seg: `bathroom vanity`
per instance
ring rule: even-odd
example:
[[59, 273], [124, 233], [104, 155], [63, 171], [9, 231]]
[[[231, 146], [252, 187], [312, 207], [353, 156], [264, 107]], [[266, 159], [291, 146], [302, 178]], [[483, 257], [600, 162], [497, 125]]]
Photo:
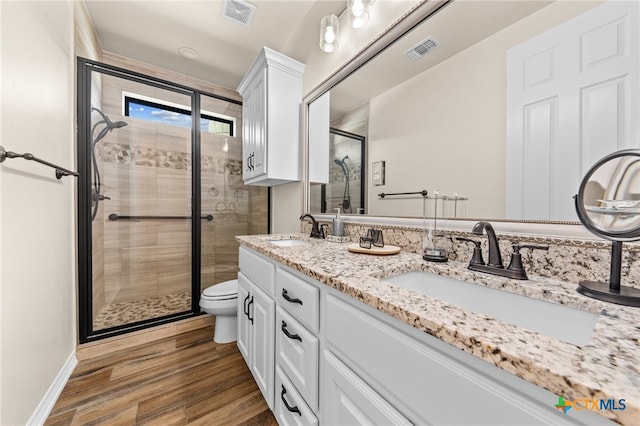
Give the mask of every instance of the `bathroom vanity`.
[[[295, 234], [236, 237], [240, 243], [239, 304], [239, 347], [279, 424], [605, 424], [611, 421], [634, 424], [640, 416], [640, 380], [638, 374], [640, 351], [636, 327], [640, 322], [640, 311], [590, 299], [575, 292], [575, 285], [544, 278], [522, 282], [468, 271], [465, 264], [451, 261], [446, 264], [425, 263], [419, 254], [405, 252], [392, 256], [374, 256], [347, 252], [348, 243], [339, 244]], [[406, 272], [426, 273], [426, 280], [450, 279], [477, 287], [482, 291], [499, 291], [540, 304], [541, 316], [547, 316], [545, 304], [553, 304], [563, 312], [555, 320], [558, 328], [578, 326], [575, 333], [555, 335], [541, 327], [537, 331], [466, 308], [410, 286]], [[566, 401], [611, 399], [607, 410], [594, 411], [577, 407], [565, 413], [556, 407], [561, 396]]]

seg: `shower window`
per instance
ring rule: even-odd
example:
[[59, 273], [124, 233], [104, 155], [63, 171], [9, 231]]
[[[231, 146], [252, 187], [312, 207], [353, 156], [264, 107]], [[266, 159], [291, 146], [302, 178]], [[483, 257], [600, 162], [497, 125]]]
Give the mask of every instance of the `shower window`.
[[[172, 104], [163, 103], [159, 100], [142, 99], [138, 97], [130, 96], [124, 92], [124, 106], [123, 104], [124, 115], [141, 119], [178, 126], [191, 128], [192, 124], [191, 119], [191, 110], [183, 106]], [[206, 111], [201, 111], [200, 128], [202, 132], [221, 134], [229, 136], [236, 136], [234, 131], [236, 119], [233, 117], [221, 115]]]
[[[206, 287], [237, 277], [238, 248], [234, 236], [268, 232], [268, 190], [264, 188], [247, 188], [242, 185], [240, 139], [233, 136], [236, 122], [240, 122], [242, 106], [239, 101], [206, 94], [194, 89], [95, 62], [78, 59], [78, 191], [79, 289], [80, 341], [85, 342], [197, 315], [200, 292]], [[212, 123], [221, 123], [223, 134], [211, 133]], [[127, 107], [123, 109], [123, 98], [130, 93], [140, 94], [139, 98], [129, 97]], [[129, 114], [143, 108], [148, 115]]]

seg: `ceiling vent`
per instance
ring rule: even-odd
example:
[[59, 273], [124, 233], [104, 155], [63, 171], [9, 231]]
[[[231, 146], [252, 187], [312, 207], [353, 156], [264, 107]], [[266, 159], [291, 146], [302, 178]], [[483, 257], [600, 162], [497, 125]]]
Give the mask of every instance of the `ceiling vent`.
[[440, 46], [440, 42], [431, 36], [428, 36], [427, 38], [403, 53], [409, 58], [414, 61], [418, 59]]
[[222, 7], [222, 15], [227, 18], [248, 27], [251, 25], [256, 7], [256, 6], [241, 0], [223, 0]]

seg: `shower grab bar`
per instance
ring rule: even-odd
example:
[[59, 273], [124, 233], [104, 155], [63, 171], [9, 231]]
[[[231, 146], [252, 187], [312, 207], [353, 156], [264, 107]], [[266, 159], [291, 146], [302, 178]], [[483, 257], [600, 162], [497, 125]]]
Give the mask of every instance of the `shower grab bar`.
[[[113, 213], [108, 216], [109, 221], [128, 220], [143, 220], [147, 219], [152, 220], [178, 220], [191, 219], [191, 216], [124, 216]], [[207, 215], [202, 215], [201, 219], [209, 221], [213, 221], [214, 219], [213, 215], [209, 214]]]
[[380, 193], [377, 195], [381, 198], [385, 198], [386, 196], [405, 195], [421, 195], [422, 197], [426, 197], [428, 193], [426, 189], [418, 192], [412, 192], [392, 193]]
[[0, 163], [4, 162], [8, 158], [24, 158], [25, 160], [29, 160], [37, 162], [55, 169], [56, 178], [59, 180], [64, 176], [73, 176], [77, 177], [80, 175], [76, 172], [74, 172], [62, 167], [49, 162], [45, 160], [40, 159], [29, 153], [20, 154], [10, 151], [6, 151], [4, 147], [0, 146]]

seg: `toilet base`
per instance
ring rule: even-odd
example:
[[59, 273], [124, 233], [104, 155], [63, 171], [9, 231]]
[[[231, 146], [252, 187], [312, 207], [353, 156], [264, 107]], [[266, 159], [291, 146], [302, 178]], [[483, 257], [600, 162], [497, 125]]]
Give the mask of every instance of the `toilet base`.
[[223, 344], [233, 342], [237, 340], [237, 316], [222, 316], [218, 315], [215, 319], [214, 332], [214, 342]]

